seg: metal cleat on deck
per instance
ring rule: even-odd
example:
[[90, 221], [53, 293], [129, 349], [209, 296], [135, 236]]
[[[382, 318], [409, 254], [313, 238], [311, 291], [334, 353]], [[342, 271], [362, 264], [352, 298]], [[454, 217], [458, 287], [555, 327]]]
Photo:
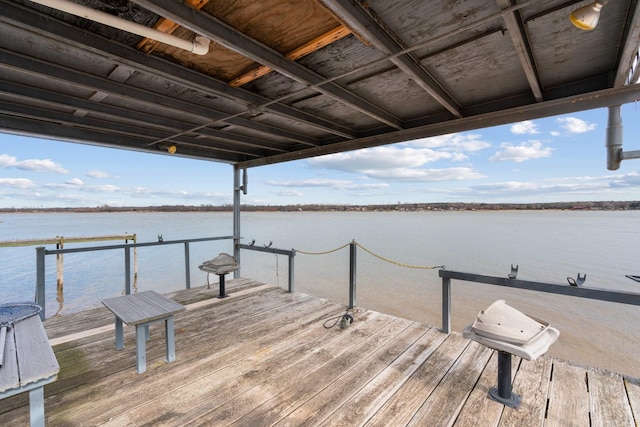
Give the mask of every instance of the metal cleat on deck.
[[467, 326], [463, 331], [463, 336], [498, 351], [498, 385], [489, 391], [490, 398], [503, 404], [517, 409], [520, 404], [520, 397], [512, 392], [511, 375], [511, 355], [513, 354], [527, 360], [534, 360], [548, 351], [549, 347], [556, 341], [559, 335], [559, 331], [549, 325], [549, 323], [529, 316], [507, 305], [504, 300], [497, 300], [486, 309], [481, 311], [472, 325]]
[[210, 260], [203, 262], [199, 267], [200, 270], [207, 272], [207, 287], [210, 288], [209, 277], [209, 272], [219, 276], [219, 293], [218, 298], [223, 298], [227, 296], [225, 290], [225, 275], [238, 269], [238, 265], [236, 259], [231, 255], [224, 253], [220, 253], [218, 256]]

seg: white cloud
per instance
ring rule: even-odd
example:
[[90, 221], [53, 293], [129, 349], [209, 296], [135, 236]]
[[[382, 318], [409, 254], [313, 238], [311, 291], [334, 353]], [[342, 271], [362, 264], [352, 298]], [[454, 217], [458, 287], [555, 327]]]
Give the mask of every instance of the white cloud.
[[495, 153], [489, 160], [494, 161], [512, 161], [518, 163], [534, 159], [550, 157], [553, 150], [548, 147], [544, 147], [540, 141], [532, 140], [518, 145], [504, 144], [501, 145], [501, 150]]
[[398, 145], [392, 146], [377, 147], [342, 153], [333, 154], [310, 159], [307, 161], [310, 166], [315, 167], [331, 169], [350, 172], [360, 172], [364, 170], [377, 169], [383, 169], [403, 167], [410, 168], [422, 166], [422, 165], [442, 159], [451, 159], [453, 154], [425, 148], [402, 147]]
[[428, 182], [452, 180], [477, 179], [485, 177], [469, 167], [438, 168], [424, 169], [425, 165], [439, 161], [460, 162], [468, 159], [470, 154], [488, 148], [491, 144], [481, 139], [481, 135], [473, 134], [452, 134], [415, 140], [404, 143], [324, 156], [307, 160], [308, 164], [316, 168], [323, 168], [361, 174], [369, 178], [381, 180], [391, 180], [409, 182]]
[[517, 123], [513, 124], [510, 129], [512, 133], [517, 134], [536, 134], [540, 133], [537, 128], [537, 125], [530, 121], [524, 121]]
[[568, 117], [564, 118], [558, 118], [557, 120], [561, 127], [570, 133], [583, 133], [594, 130], [598, 126], [594, 123], [589, 123], [581, 119], [573, 117]]
[[463, 192], [485, 198], [494, 199], [505, 196], [511, 198], [535, 196], [539, 197], [562, 194], [565, 199], [569, 197], [578, 195], [580, 199], [595, 197], [601, 199], [624, 194], [625, 188], [637, 188], [640, 184], [640, 172], [632, 172], [627, 174], [596, 176], [565, 177], [548, 179], [537, 182], [513, 181], [491, 183], [472, 186], [466, 189], [458, 189], [458, 193]]
[[367, 175], [373, 178], [409, 182], [431, 182], [467, 180], [484, 178], [485, 176], [470, 168], [466, 167], [459, 167], [457, 168], [431, 169], [401, 169], [403, 168], [383, 170], [370, 171]]
[[78, 178], [75, 178], [65, 181], [65, 185], [66, 184], [74, 186], [81, 186], [85, 183], [80, 179]]
[[272, 180], [265, 182], [269, 185], [279, 187], [302, 188], [310, 188], [314, 187], [321, 188], [331, 188], [341, 190], [379, 189], [388, 187], [388, 184], [384, 183], [368, 184], [358, 184], [348, 180], [316, 179], [308, 179], [306, 180], [300, 180], [278, 181]]
[[0, 178], [0, 186], [4, 186], [16, 188], [21, 189], [26, 189], [33, 188], [36, 186], [32, 180], [23, 178]]
[[457, 133], [453, 134], [450, 134], [415, 140], [406, 143], [406, 145], [418, 148], [424, 148], [439, 149], [451, 152], [476, 152], [491, 147], [490, 143], [481, 139], [481, 135], [477, 134], [462, 134]]
[[294, 189], [291, 189], [282, 191], [277, 192], [273, 192], [279, 196], [286, 197], [303, 197], [304, 193]]
[[14, 156], [10, 156], [6, 154], [2, 154], [0, 157], [0, 167], [9, 168], [13, 168], [30, 171], [41, 172], [52, 172], [62, 174], [67, 174], [70, 172], [59, 164], [49, 159], [31, 159], [19, 161]]
[[98, 170], [91, 170], [87, 172], [86, 175], [90, 177], [100, 179], [109, 178], [110, 176], [111, 175], [106, 172], [105, 172]]

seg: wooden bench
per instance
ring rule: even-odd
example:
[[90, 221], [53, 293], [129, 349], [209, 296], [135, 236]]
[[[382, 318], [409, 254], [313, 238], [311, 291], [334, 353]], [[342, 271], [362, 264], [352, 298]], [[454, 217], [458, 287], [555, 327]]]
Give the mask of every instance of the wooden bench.
[[123, 324], [136, 325], [136, 364], [138, 373], [146, 372], [146, 342], [149, 338], [149, 323], [165, 320], [166, 358], [167, 362], [175, 361], [174, 326], [174, 314], [186, 310], [184, 306], [153, 291], [146, 291], [140, 293], [127, 295], [104, 300], [103, 304], [115, 314], [115, 327], [116, 349], [124, 349]]
[[0, 369], [0, 400], [29, 390], [30, 418], [30, 426], [35, 427], [44, 427], [44, 386], [56, 380], [59, 370], [59, 366], [39, 316], [35, 315], [17, 322], [7, 332], [4, 353], [3, 365]]

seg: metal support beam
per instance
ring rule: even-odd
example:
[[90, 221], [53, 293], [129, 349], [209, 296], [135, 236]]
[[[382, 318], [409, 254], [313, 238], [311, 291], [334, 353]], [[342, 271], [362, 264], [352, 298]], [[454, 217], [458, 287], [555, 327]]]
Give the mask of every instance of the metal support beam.
[[633, 102], [640, 100], [640, 85], [634, 85], [620, 88], [608, 89], [530, 104], [493, 112], [464, 117], [459, 119], [435, 123], [404, 130], [332, 144], [266, 158], [246, 161], [239, 163], [239, 167], [252, 167], [292, 160], [296, 160], [340, 152], [365, 148], [464, 131], [475, 130], [480, 128], [489, 127], [586, 110]]
[[39, 32], [46, 32], [49, 36], [53, 35], [59, 41], [80, 49], [103, 55], [115, 64], [126, 65], [140, 72], [163, 76], [202, 93], [217, 97], [223, 97], [244, 105], [259, 105], [264, 110], [345, 138], [355, 138], [355, 132], [343, 126], [279, 102], [274, 102], [270, 99], [243, 89], [230, 87], [226, 83], [187, 68], [179, 66], [120, 44], [112, 42], [104, 38], [81, 29], [72, 27], [35, 10], [7, 0], [0, 0], [1, 10], [0, 21]]
[[[543, 101], [543, 97], [534, 58], [531, 51], [525, 29], [521, 19], [519, 9], [503, 14], [503, 18], [512, 41], [521, 63], [522, 67], [530, 86], [532, 92], [537, 102]], [[501, 9], [506, 9], [511, 6], [511, 0], [496, 0]]]
[[[357, 33], [361, 35], [375, 47], [386, 55], [392, 55], [408, 47], [391, 31], [369, 6], [363, 6], [351, 0], [323, 0], [324, 4], [328, 7]], [[424, 90], [456, 117], [463, 117], [459, 104], [436, 80], [420, 63], [413, 53], [407, 53], [401, 56], [395, 56], [390, 59], [396, 66], [409, 76]]]
[[317, 90], [379, 121], [397, 129], [402, 129], [402, 122], [395, 116], [335, 83], [323, 83], [324, 77], [294, 61], [289, 60], [283, 55], [212, 16], [195, 11], [182, 3], [171, 0], [132, 0], [137, 4], [157, 14], [173, 21], [224, 46], [297, 81], [309, 86], [316, 86]]
[[234, 165], [233, 170], [233, 243], [233, 247], [234, 257], [239, 267], [234, 272], [234, 278], [239, 278], [241, 274], [241, 268], [242, 266], [240, 258], [241, 218], [240, 219], [241, 193], [242, 189], [240, 185], [240, 168]]

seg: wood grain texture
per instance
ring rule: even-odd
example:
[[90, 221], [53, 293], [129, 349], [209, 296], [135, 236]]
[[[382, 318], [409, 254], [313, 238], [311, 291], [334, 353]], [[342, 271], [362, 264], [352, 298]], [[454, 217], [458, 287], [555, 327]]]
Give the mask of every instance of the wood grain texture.
[[586, 370], [581, 367], [575, 366], [567, 362], [555, 362], [550, 389], [547, 420], [545, 425], [552, 426], [586, 426], [590, 425], [589, 413], [590, 408], [589, 393], [587, 386]]
[[[640, 404], [639, 381], [545, 357], [533, 362], [512, 358], [513, 389], [522, 399], [520, 410], [509, 409], [486, 397], [488, 389], [496, 385], [497, 373], [496, 353], [455, 333], [448, 335], [426, 325], [359, 308], [353, 311], [355, 322], [345, 329], [322, 327], [343, 315], [345, 306], [302, 294], [290, 294], [279, 288], [243, 279], [232, 279], [228, 283], [233, 298], [215, 299], [217, 292], [200, 288], [172, 293], [171, 299], [196, 306], [175, 315], [177, 361], [166, 364], [164, 339], [153, 333], [147, 345], [148, 372], [138, 375], [133, 372], [135, 364], [134, 332], [131, 327], [125, 334], [126, 349], [117, 351], [113, 345], [113, 331], [91, 334], [53, 347], [61, 367], [58, 381], [44, 387], [47, 425], [106, 426], [156, 425], [161, 426], [309, 426], [418, 425], [497, 426], [600, 425], [632, 426]], [[3, 399], [0, 408], [0, 425], [28, 424], [28, 400], [24, 394]], [[50, 325], [56, 331], [64, 325], [58, 319]]]

